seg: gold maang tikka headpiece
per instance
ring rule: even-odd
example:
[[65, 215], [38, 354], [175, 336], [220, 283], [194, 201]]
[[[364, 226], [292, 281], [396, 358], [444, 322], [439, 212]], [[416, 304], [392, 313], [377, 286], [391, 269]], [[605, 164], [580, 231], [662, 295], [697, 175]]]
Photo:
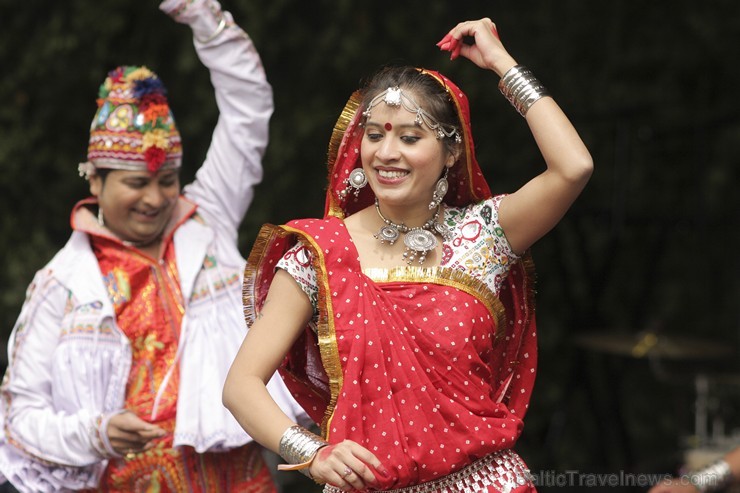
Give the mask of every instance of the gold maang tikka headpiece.
[[402, 107], [406, 110], [415, 114], [415, 123], [419, 126], [423, 124], [435, 133], [437, 140], [440, 140], [446, 137], [454, 137], [456, 143], [461, 143], [462, 140], [459, 129], [457, 126], [443, 124], [438, 121], [415, 102], [413, 98], [404, 93], [398, 86], [391, 87], [380, 93], [371, 100], [363, 112], [363, 116], [366, 120], [370, 117], [372, 108], [383, 102], [389, 106], [394, 107]]

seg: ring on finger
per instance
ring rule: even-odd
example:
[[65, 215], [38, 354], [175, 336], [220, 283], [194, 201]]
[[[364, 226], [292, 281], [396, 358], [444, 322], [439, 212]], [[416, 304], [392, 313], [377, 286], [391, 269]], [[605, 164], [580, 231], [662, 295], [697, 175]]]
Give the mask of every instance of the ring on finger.
[[343, 478], [345, 478], [354, 472], [353, 471], [351, 468], [347, 467], [346, 466], [343, 472], [342, 477]]

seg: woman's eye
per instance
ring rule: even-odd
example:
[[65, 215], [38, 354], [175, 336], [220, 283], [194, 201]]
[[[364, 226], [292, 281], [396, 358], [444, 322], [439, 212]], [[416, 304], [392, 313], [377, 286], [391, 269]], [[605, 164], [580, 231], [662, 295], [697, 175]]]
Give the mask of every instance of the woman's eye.
[[371, 141], [376, 141], [382, 138], [382, 134], [378, 133], [367, 132], [366, 137]]
[[401, 139], [404, 143], [411, 144], [415, 143], [416, 142], [421, 138], [417, 136], [402, 136]]

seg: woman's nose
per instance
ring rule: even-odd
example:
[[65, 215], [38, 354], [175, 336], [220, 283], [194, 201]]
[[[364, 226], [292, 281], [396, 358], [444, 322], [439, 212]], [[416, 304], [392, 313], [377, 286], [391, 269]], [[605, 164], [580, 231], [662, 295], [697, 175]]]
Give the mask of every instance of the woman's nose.
[[380, 145], [376, 154], [380, 160], [385, 161], [391, 161], [395, 160], [399, 158], [399, 153], [397, 145], [393, 138], [387, 136], [382, 141]]

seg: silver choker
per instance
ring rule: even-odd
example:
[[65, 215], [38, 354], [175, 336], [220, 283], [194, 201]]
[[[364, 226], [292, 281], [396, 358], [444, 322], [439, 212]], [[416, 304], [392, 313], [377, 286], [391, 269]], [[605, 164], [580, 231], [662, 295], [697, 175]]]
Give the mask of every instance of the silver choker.
[[436, 248], [438, 241], [435, 235], [438, 235], [446, 241], [450, 239], [450, 231], [441, 223], [437, 221], [442, 205], [438, 205], [434, 214], [425, 224], [419, 227], [411, 228], [402, 223], [397, 224], [386, 218], [380, 210], [378, 201], [376, 197], [375, 203], [375, 207], [379, 217], [383, 220], [384, 224], [374, 238], [380, 240], [381, 244], [387, 242], [392, 246], [399, 238], [401, 233], [405, 233], [404, 242], [406, 249], [403, 255], [405, 262], [409, 265], [418, 257], [418, 262], [421, 266], [425, 260], [428, 253]]

